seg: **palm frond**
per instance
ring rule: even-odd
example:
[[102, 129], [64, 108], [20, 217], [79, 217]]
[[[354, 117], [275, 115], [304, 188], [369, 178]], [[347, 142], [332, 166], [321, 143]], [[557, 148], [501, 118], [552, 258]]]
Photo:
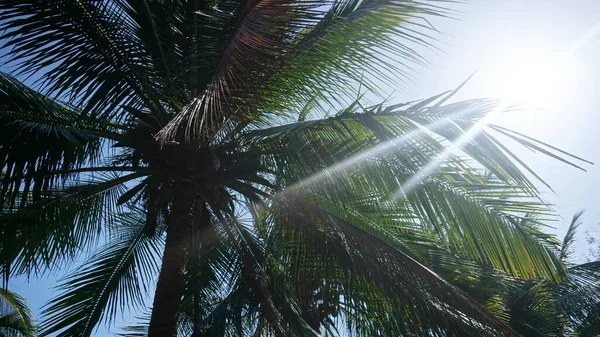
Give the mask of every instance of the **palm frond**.
[[124, 183], [143, 176], [137, 172], [122, 176], [107, 175], [91, 178], [87, 181], [81, 181], [77, 184], [58, 189], [51, 190], [36, 203], [22, 208], [4, 208], [0, 214], [0, 225], [2, 229], [0, 255], [2, 259], [1, 270], [5, 277], [15, 274], [31, 274], [57, 268], [80, 252], [89, 244], [94, 243], [102, 231], [107, 226], [118, 207], [117, 202], [124, 189]]
[[[264, 166], [273, 173], [282, 195], [297, 190], [307, 190], [321, 207], [336, 209], [337, 214], [346, 214], [373, 229], [382, 228], [387, 222], [393, 229], [403, 225], [408, 231], [419, 227], [421, 233], [430, 233], [439, 244], [454, 253], [493, 266], [515, 276], [527, 278], [546, 277], [554, 279], [566, 276], [565, 268], [552, 252], [558, 242], [521, 219], [528, 214], [553, 215], [548, 206], [531, 198], [537, 196], [537, 190], [529, 179], [511, 159], [512, 154], [483, 130], [471, 134], [469, 130], [495, 109], [494, 102], [483, 100], [432, 106], [433, 102], [443, 96], [438, 96], [423, 104], [417, 103], [401, 110], [379, 106], [366, 111], [344, 111], [337, 116], [324, 120], [309, 121], [267, 129], [251, 131], [244, 136], [250, 146], [255, 146], [264, 153]], [[447, 150], [448, 144], [453, 144], [492, 174], [488, 177], [472, 167], [468, 161]], [[505, 254], [506, 247], [510, 247], [520, 253]], [[459, 124], [472, 126], [459, 128]], [[441, 141], [435, 134], [445, 137]]]
[[[218, 61], [214, 76], [202, 91], [160, 133], [158, 137], [166, 141], [177, 137], [201, 139], [212, 139], [228, 118], [243, 125], [273, 111], [281, 111], [281, 102], [296, 101], [301, 105], [316, 94], [326, 101], [340, 100], [334, 96], [349, 91], [364, 78], [361, 74], [365, 69], [384, 82], [395, 82], [392, 70], [408, 59], [418, 59], [417, 54], [406, 44], [415, 43], [427, 44], [428, 37], [414, 21], [426, 15], [444, 15], [444, 8], [426, 3], [382, 0], [370, 1], [342, 0], [321, 0], [297, 3], [265, 1], [250, 2], [241, 10], [230, 37]], [[369, 83], [372, 88], [376, 85], [374, 80]]]
[[[298, 288], [295, 292], [304, 303], [323, 303], [324, 308], [330, 305], [338, 308], [340, 317], [345, 318], [350, 326], [349, 333], [364, 336], [385, 332], [400, 335], [408, 332], [444, 336], [458, 336], [467, 334], [490, 335], [515, 335], [512, 331], [478, 303], [457, 288], [453, 287], [430, 270], [402, 251], [404, 247], [395, 240], [384, 240], [379, 233], [362, 231], [354, 224], [299, 198], [287, 197], [272, 204], [278, 230], [293, 228], [300, 232], [290, 236], [281, 237], [278, 246], [287, 248], [279, 253], [301, 249], [296, 255], [273, 256], [280, 270], [292, 277], [293, 282], [287, 281], [289, 287]], [[325, 321], [335, 311], [326, 311], [325, 316], [317, 316], [307, 321], [319, 320], [319, 325], [335, 328], [335, 324]], [[312, 298], [315, 292], [327, 297]], [[410, 321], [405, 317], [414, 317]]]
[[189, 258], [186, 276], [186, 291], [183, 298], [181, 307], [183, 319], [180, 324], [194, 330], [201, 336], [211, 336], [220, 335], [241, 336], [252, 328], [245, 319], [243, 312], [252, 312], [257, 309], [249, 296], [251, 289], [243, 280], [241, 264], [235, 249], [221, 226], [216, 225], [218, 221], [213, 221], [212, 226], [197, 234], [202, 237], [198, 244], [197, 256]]
[[559, 287], [556, 297], [557, 304], [569, 321], [572, 330], [576, 330], [578, 326], [584, 324], [585, 321], [591, 322], [593, 317], [597, 320], [598, 318], [597, 313], [600, 306], [600, 261], [595, 261], [573, 266], [569, 270], [569, 278], [563, 283]]
[[157, 259], [160, 255], [164, 235], [158, 235], [148, 238], [145, 232], [143, 213], [138, 212], [119, 215], [115, 221], [119, 222], [118, 230], [111, 233], [111, 239], [74, 272], [63, 279], [62, 283], [56, 287], [63, 291], [47, 304], [42, 314], [44, 318], [41, 324], [40, 336], [47, 336], [56, 332], [58, 336], [91, 336], [98, 324], [103, 321], [109, 323], [123, 310], [140, 309], [150, 289], [150, 285], [158, 271]]
[[523, 335], [530, 336], [537, 336], [562, 335], [562, 331], [567, 322], [566, 318], [563, 314], [556, 306], [554, 299], [555, 293], [552, 286], [543, 281], [538, 283], [526, 284], [513, 295], [515, 298], [510, 302], [511, 325]]
[[[101, 137], [113, 138], [118, 135], [111, 131], [99, 121], [87, 118], [76, 108], [50, 99], [29, 88], [11, 76], [0, 72], [0, 167], [4, 173], [0, 182], [0, 206], [11, 207], [18, 203], [25, 206], [30, 198], [36, 200], [59, 180], [67, 177], [67, 173], [51, 174], [55, 171], [65, 171], [78, 168], [98, 160], [101, 155]], [[17, 196], [22, 196], [19, 201]]]
[[[162, 87], [161, 78], [155, 73], [148, 56], [136, 35], [136, 23], [127, 15], [125, 2], [88, 0], [89, 1], [4, 1], [0, 6], [0, 11], [4, 19], [0, 25], [1, 30], [6, 31], [4, 47], [8, 49], [11, 57], [11, 62], [20, 74], [42, 73], [42, 84], [45, 92], [58, 97], [65, 97], [84, 106], [84, 110], [91, 114], [120, 119], [126, 111], [117, 109], [119, 105], [144, 106], [151, 109], [161, 121], [166, 121], [166, 113], [160, 101]], [[120, 110], [121, 117], [115, 113]]]
[[584, 321], [580, 323], [577, 327], [575, 331], [576, 335], [580, 337], [597, 337], [600, 329], [600, 306], [597, 306], [594, 310], [590, 312], [584, 320]]
[[[533, 176], [543, 182], [526, 164], [519, 159], [504, 145], [499, 142], [487, 129], [486, 116], [500, 113], [503, 108], [497, 101], [483, 99], [466, 101], [439, 106], [431, 104], [436, 100], [444, 96], [437, 95], [429, 99], [411, 105], [407, 108], [401, 109], [405, 105], [385, 107], [381, 104], [367, 110], [356, 107], [342, 111], [337, 115], [328, 119], [307, 121], [270, 128], [250, 131], [243, 136], [251, 142], [272, 143], [271, 147], [277, 147], [280, 142], [297, 150], [312, 151], [311, 156], [315, 169], [323, 169], [332, 165], [347, 166], [353, 162], [360, 162], [372, 157], [376, 158], [411, 148], [421, 152], [426, 147], [437, 156], [424, 162], [420, 160], [415, 164], [421, 167], [428, 165], [428, 169], [423, 174], [436, 169], [457, 151], [461, 151], [477, 162], [503, 181], [518, 185], [533, 195], [537, 194], [537, 189], [521, 169], [533, 174]], [[322, 152], [325, 139], [328, 147], [346, 156], [345, 160], [333, 158], [326, 152]], [[555, 156], [562, 155], [549, 146], [545, 150]], [[562, 159], [569, 162], [569, 157], [576, 161], [582, 160], [569, 154]], [[454, 152], [447, 150], [447, 144], [453, 144]], [[443, 137], [443, 141], [432, 136], [437, 135]]]
[[[260, 305], [257, 309], [267, 324], [269, 330], [273, 331], [275, 336], [310, 336], [318, 336], [318, 333], [311, 329], [309, 325], [292, 309], [293, 305], [282, 296], [273, 296], [267, 285], [268, 280], [263, 270], [264, 256], [263, 246], [256, 235], [251, 233], [234, 218], [224, 216], [217, 213], [215, 215], [221, 222], [226, 239], [234, 248], [239, 261], [242, 274], [242, 281], [250, 291]], [[278, 303], [274, 301], [278, 298], [283, 301]], [[281, 310], [285, 310], [287, 315], [282, 314]], [[238, 332], [243, 332], [243, 329]]]
[[585, 211], [583, 210], [575, 214], [572, 219], [566, 233], [562, 243], [561, 249], [559, 254], [559, 258], [564, 261], [570, 257], [571, 253], [572, 246], [575, 241], [575, 235], [578, 228], [582, 223], [581, 217], [582, 217]]
[[6, 289], [0, 289], [0, 335], [8, 337], [34, 337], [36, 329], [33, 320], [33, 316], [25, 299], [19, 295]]
[[[481, 280], [486, 282], [468, 286], [473, 294], [488, 296], [493, 293], [505, 307], [503, 314], [505, 318], [518, 333], [529, 336], [558, 336], [585, 335], [587, 329], [597, 323], [597, 311], [600, 305], [599, 262], [591, 262], [578, 265], [573, 265], [569, 267], [567, 276], [558, 282], [551, 282], [546, 279], [540, 279], [525, 281], [503, 276], [503, 282], [491, 281], [488, 277]], [[555, 250], [557, 257], [562, 252]]]

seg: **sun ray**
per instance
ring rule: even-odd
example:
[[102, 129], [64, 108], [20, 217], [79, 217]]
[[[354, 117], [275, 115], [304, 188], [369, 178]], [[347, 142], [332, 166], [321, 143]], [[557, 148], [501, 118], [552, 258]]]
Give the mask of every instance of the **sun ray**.
[[[416, 136], [442, 128], [452, 123], [452, 119], [468, 113], [465, 109], [454, 113], [446, 118], [424, 125], [417, 125], [416, 129], [408, 133], [383, 142], [367, 150], [343, 160], [288, 187], [284, 190], [277, 193], [274, 197], [297, 190], [303, 187], [319, 183], [335, 182], [335, 180], [341, 177], [340, 174], [351, 168], [360, 164], [369, 159], [378, 157], [388, 153], [391, 150], [405, 145]], [[492, 111], [489, 115], [482, 118], [481, 122], [469, 130], [468, 135], [465, 135], [458, 140], [457, 145], [459, 147], [469, 140], [471, 136], [483, 129], [494, 113], [497, 110], [503, 110], [506, 106], [499, 106], [498, 109]], [[420, 171], [431, 173], [439, 164], [435, 159]], [[450, 153], [451, 149], [448, 149], [439, 155], [445, 157]]]
[[474, 137], [483, 131], [498, 114], [506, 109], [507, 105], [502, 103], [469, 129], [459, 138], [436, 156], [426, 165], [420, 170], [408, 179], [392, 196], [389, 201], [389, 204], [392, 205], [401, 198], [405, 197], [408, 193], [431, 175], [437, 168], [444, 163], [446, 159], [456, 151], [461, 149], [466, 144]]

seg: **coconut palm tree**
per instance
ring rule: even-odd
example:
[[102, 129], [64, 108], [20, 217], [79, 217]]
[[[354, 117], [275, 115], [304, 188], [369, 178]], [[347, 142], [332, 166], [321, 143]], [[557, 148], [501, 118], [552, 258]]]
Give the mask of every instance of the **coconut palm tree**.
[[[558, 281], [554, 281], [547, 279], [524, 280], [515, 278], [498, 271], [488, 268], [472, 280], [459, 282], [458, 285], [487, 307], [499, 317], [511, 325], [513, 329], [523, 336], [593, 336], [597, 334], [598, 317], [597, 313], [600, 308], [600, 261], [590, 261], [580, 264], [573, 263], [572, 250], [577, 229], [581, 224], [582, 211], [573, 216], [565, 236], [560, 246], [553, 250], [553, 254], [567, 267], [568, 276]], [[529, 218], [522, 220], [530, 227], [537, 227], [531, 221], [536, 219]]]
[[580, 211], [574, 215], [562, 242], [561, 248], [556, 253], [560, 260], [568, 267], [568, 276], [556, 284], [544, 279], [536, 282], [528, 282], [513, 294], [513, 298], [510, 302], [511, 321], [514, 321], [513, 326], [524, 335], [539, 336], [553, 335], [558, 336], [595, 336], [599, 333], [596, 328], [599, 323], [598, 309], [600, 311], [600, 261], [590, 261], [579, 264], [573, 262], [572, 251], [577, 230], [581, 223], [581, 218], [584, 212]]
[[[462, 256], [520, 278], [562, 278], [567, 269], [549, 250], [553, 249], [549, 237], [518, 222], [524, 213], [545, 213], [548, 207], [534, 199], [538, 191], [529, 178], [533, 172], [493, 136], [499, 134], [571, 164], [579, 158], [499, 126], [487, 126], [486, 118], [502, 109], [492, 100], [475, 100], [449, 104], [455, 90], [411, 103], [367, 106], [359, 88], [377, 92], [380, 87], [398, 81], [407, 64], [419, 59], [410, 44], [428, 44], [426, 15], [446, 15], [437, 3], [387, 0], [247, 1], [95, 1], [1, 1], [0, 25], [13, 74], [0, 75], [1, 256], [1, 269], [5, 278], [20, 274], [33, 275], [66, 267], [100, 244], [100, 248], [58, 285], [63, 291], [46, 305], [40, 335], [90, 336], [100, 321], [111, 323], [121, 310], [144, 310], [146, 294], [154, 290], [148, 336], [174, 336], [188, 325], [195, 336], [206, 334], [300, 336], [334, 328], [333, 316], [355, 334], [452, 335], [514, 335], [514, 331], [477, 302], [430, 270], [429, 264], [452, 275]], [[35, 91], [12, 75], [37, 77]]]
[[24, 298], [17, 294], [6, 289], [0, 289], [0, 335], [8, 337], [33, 337], [35, 334], [35, 328], [32, 317], [32, 314]]

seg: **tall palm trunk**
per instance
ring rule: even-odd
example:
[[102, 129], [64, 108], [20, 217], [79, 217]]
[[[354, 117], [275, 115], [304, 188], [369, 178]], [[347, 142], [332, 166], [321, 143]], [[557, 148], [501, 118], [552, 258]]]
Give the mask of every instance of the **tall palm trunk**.
[[150, 337], [177, 337], [177, 314], [184, 290], [184, 276], [187, 260], [195, 206], [195, 199], [194, 190], [188, 186], [180, 189], [178, 195], [174, 198], [168, 222], [166, 242], [163, 258], [155, 295], [148, 335]]

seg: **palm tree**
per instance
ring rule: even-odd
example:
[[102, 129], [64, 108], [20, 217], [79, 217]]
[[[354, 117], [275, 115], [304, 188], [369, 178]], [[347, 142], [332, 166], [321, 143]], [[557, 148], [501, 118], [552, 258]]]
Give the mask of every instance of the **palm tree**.
[[581, 218], [584, 212], [580, 211], [574, 215], [563, 240], [561, 248], [556, 253], [561, 260], [568, 268], [568, 276], [560, 282], [552, 283], [545, 280], [531, 282], [520, 289], [519, 294], [511, 303], [511, 313], [513, 321], [520, 322], [514, 318], [521, 317], [520, 328], [522, 335], [543, 336], [549, 335], [564, 336], [597, 336], [599, 320], [598, 312], [600, 308], [600, 261], [593, 261], [577, 264], [572, 261], [572, 247], [575, 242], [575, 235], [581, 223]]
[[[521, 280], [494, 270], [488, 269], [478, 274], [475, 282], [458, 282], [459, 286], [471, 294], [479, 301], [486, 304], [491, 311], [511, 325], [513, 329], [523, 336], [593, 336], [597, 335], [598, 317], [597, 313], [600, 308], [600, 261], [590, 261], [579, 265], [572, 262], [572, 246], [575, 241], [575, 234], [581, 223], [583, 212], [579, 212], [573, 216], [561, 245], [551, 251], [566, 267], [568, 273], [566, 277], [558, 281], [543, 279]], [[527, 218], [523, 222], [529, 222], [528, 226], [536, 228], [535, 219]]]
[[8, 337], [33, 337], [35, 332], [35, 328], [32, 317], [32, 314], [24, 298], [17, 294], [6, 289], [0, 289], [0, 335]]
[[455, 90], [412, 103], [366, 106], [357, 86], [373, 91], [396, 80], [405, 63], [420, 59], [409, 44], [428, 43], [423, 16], [447, 14], [435, 4], [387, 0], [361, 1], [120, 1], [2, 1], [0, 7], [7, 51], [15, 74], [39, 76], [37, 92], [7, 73], [0, 76], [1, 258], [3, 276], [36, 274], [65, 267], [101, 241], [105, 243], [59, 285], [63, 292], [46, 305], [40, 335], [89, 336], [100, 321], [110, 322], [123, 309], [144, 309], [146, 293], [155, 289], [148, 336], [174, 336], [188, 321], [195, 336], [224, 334], [243, 335], [312, 335], [335, 326], [330, 319], [336, 316], [357, 334], [454, 335], [514, 335], [514, 331], [474, 300], [425, 266], [436, 266], [449, 272], [462, 256], [517, 277], [559, 279], [567, 274], [564, 266], [552, 253], [548, 238], [516, 221], [525, 213], [547, 213], [545, 204], [534, 201], [538, 191], [527, 176], [534, 173], [493, 136], [494, 132], [569, 163], [578, 158], [500, 126], [486, 126], [486, 117], [501, 110], [493, 100], [476, 100], [447, 104]]

